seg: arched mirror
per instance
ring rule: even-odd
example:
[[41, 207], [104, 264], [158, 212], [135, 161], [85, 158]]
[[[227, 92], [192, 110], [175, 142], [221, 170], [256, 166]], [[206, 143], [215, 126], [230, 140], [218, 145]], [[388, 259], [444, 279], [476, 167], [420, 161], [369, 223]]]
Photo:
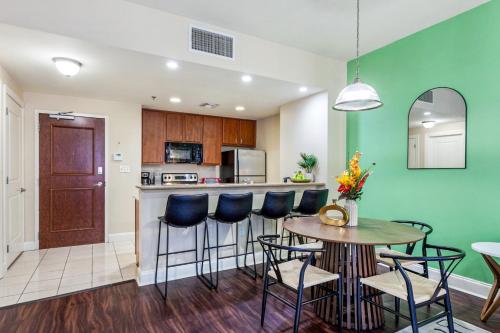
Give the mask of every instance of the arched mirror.
[[415, 169], [466, 168], [466, 149], [467, 107], [464, 97], [454, 89], [448, 88], [434, 88], [423, 93], [415, 100], [410, 109], [408, 119], [408, 150], [407, 163], [409, 169]]

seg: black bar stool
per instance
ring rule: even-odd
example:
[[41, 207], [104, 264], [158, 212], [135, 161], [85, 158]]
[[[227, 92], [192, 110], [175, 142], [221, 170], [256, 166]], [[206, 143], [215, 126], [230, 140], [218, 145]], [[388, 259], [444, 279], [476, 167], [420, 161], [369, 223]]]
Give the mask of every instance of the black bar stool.
[[[295, 191], [289, 191], [287, 192], [268, 192], [266, 193], [262, 208], [260, 209], [253, 210], [252, 213], [258, 216], [262, 216], [263, 223], [262, 224], [262, 234], [265, 235], [265, 219], [275, 220], [275, 234], [277, 234], [277, 229], [278, 219], [282, 218], [286, 219], [290, 214], [294, 204], [295, 196]], [[262, 256], [262, 262], [263, 266], [262, 271], [262, 276], [264, 272], [264, 257], [265, 255], [263, 251]], [[253, 242], [257, 242], [254, 239]]]
[[[216, 246], [205, 248], [203, 250], [203, 258], [206, 249], [216, 249], [216, 276], [215, 289], [218, 285], [219, 259], [236, 258], [236, 266], [240, 271], [239, 260], [239, 256], [244, 256], [244, 263], [243, 272], [255, 279], [257, 275], [256, 270], [254, 243], [249, 241], [249, 236], [253, 241], [253, 234], [251, 218], [253, 199], [253, 193], [248, 193], [244, 194], [221, 194], [219, 197], [216, 212], [208, 217], [216, 222]], [[228, 224], [231, 226], [230, 230], [233, 231], [233, 225], [236, 225], [236, 239], [234, 243], [221, 245], [219, 243], [219, 223]], [[248, 228], [246, 238], [245, 253], [239, 254], [239, 223], [245, 220], [246, 218], [248, 222]], [[219, 248], [235, 247], [235, 254], [222, 257], [219, 257]], [[251, 253], [253, 257], [253, 269], [247, 266], [248, 244], [251, 243]]]
[[[166, 299], [168, 282], [168, 268], [173, 267], [190, 264], [195, 264], [196, 268], [196, 275], [209, 289], [214, 288], [211, 269], [210, 267], [210, 280], [203, 275], [198, 273], [198, 264], [201, 262], [203, 270], [204, 256], [200, 261], [198, 258], [198, 225], [204, 223], [204, 230], [203, 247], [205, 247], [205, 239], [209, 247], [209, 235], [206, 221], [208, 214], [208, 194], [190, 195], [183, 195], [171, 194], [168, 199], [164, 216], [159, 217], [158, 245], [157, 252], [157, 256], [155, 274], [155, 285], [164, 299]], [[173, 252], [169, 252], [169, 231], [170, 227], [179, 228], [186, 228], [195, 227], [195, 248], [190, 250], [177, 251]], [[179, 264], [169, 265], [168, 256], [174, 254], [189, 253], [194, 251], [196, 256], [195, 261]], [[158, 284], [158, 266], [160, 256], [166, 256], [165, 273], [165, 281], [164, 294], [161, 290]], [[162, 224], [166, 224], [166, 249], [165, 253], [160, 253], [160, 245]], [[210, 252], [208, 258], [210, 263]]]
[[[304, 191], [300, 202], [298, 206], [293, 208], [291, 213], [285, 220], [289, 218], [313, 216], [319, 213], [319, 210], [326, 205], [328, 197], [329, 189], [321, 189], [319, 190], [306, 190]], [[283, 239], [288, 239], [288, 245], [291, 246], [293, 242], [295, 246], [295, 241], [294, 237], [297, 235], [290, 234], [286, 236], [284, 234], [285, 230], [286, 229], [282, 228], [281, 233], [281, 237], [280, 241], [283, 246]], [[305, 243], [302, 237], [297, 236], [300, 245]], [[290, 260], [290, 252], [287, 259]], [[280, 258], [282, 261], [281, 254], [281, 250], [280, 253]]]

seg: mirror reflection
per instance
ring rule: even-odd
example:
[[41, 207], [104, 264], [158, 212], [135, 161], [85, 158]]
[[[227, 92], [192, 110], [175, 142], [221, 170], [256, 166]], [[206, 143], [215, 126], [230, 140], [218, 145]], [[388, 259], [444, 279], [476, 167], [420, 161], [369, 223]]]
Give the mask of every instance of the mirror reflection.
[[409, 112], [408, 131], [408, 169], [454, 168], [466, 168], [466, 104], [462, 95], [452, 88], [435, 88], [425, 92], [416, 99]]

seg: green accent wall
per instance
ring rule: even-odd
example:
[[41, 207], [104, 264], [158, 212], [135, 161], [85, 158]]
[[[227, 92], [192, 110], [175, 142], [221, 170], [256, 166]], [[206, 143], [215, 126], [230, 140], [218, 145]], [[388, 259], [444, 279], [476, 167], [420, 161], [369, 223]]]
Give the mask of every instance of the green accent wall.
[[[478, 241], [500, 241], [500, 1], [494, 0], [488, 3], [367, 54], [361, 58], [361, 79], [375, 87], [385, 105], [381, 109], [348, 115], [348, 158], [357, 150], [363, 152], [362, 165], [367, 167], [372, 161], [377, 163], [375, 170], [365, 187], [365, 193], [359, 204], [360, 215], [374, 218], [419, 220], [431, 224], [435, 231], [430, 237], [430, 243], [458, 247], [467, 251], [467, 256], [455, 272], [460, 275], [491, 283], [490, 273], [480, 256], [471, 250], [471, 243]], [[465, 97], [468, 107], [467, 140], [467, 170], [407, 170], [407, 122], [408, 112], [414, 100], [423, 92], [432, 87], [453, 87]], [[352, 60], [348, 65], [348, 77], [353, 78], [354, 64]]]

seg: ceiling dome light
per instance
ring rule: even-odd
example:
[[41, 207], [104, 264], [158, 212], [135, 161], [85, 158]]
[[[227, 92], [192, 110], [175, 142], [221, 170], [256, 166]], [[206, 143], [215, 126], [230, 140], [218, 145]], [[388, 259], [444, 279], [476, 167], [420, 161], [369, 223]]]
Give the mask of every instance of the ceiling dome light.
[[78, 74], [82, 65], [79, 61], [68, 58], [60, 57], [56, 57], [51, 60], [55, 63], [55, 65], [59, 72], [65, 76], [70, 77], [74, 76]]
[[303, 86], [299, 88], [299, 91], [302, 92], [307, 92], [308, 90], [309, 89], [305, 86]]
[[377, 92], [374, 88], [367, 84], [361, 82], [359, 75], [359, 25], [360, 21], [359, 8], [359, 0], [357, 0], [356, 33], [356, 75], [353, 83], [344, 88], [337, 97], [336, 102], [333, 108], [335, 110], [351, 112], [371, 110], [381, 107], [383, 105]]
[[427, 116], [431, 115], [431, 112], [428, 111], [423, 113], [425, 114], [423, 115]]
[[168, 100], [170, 100], [170, 102], [175, 103], [180, 103], [181, 101], [181, 99], [177, 97], [172, 97]]
[[245, 111], [245, 107], [243, 106], [236, 106], [235, 109], [237, 111]]
[[245, 83], [253, 82], [251, 81], [253, 80], [252, 76], [248, 75], [243, 75], [241, 78], [241, 80]]
[[435, 126], [436, 122], [434, 121], [422, 121], [422, 126], [427, 129], [433, 128]]
[[166, 65], [168, 69], [175, 70], [179, 68], [179, 66], [178, 62], [177, 62], [173, 60], [168, 60], [170, 61], [167, 61]]

